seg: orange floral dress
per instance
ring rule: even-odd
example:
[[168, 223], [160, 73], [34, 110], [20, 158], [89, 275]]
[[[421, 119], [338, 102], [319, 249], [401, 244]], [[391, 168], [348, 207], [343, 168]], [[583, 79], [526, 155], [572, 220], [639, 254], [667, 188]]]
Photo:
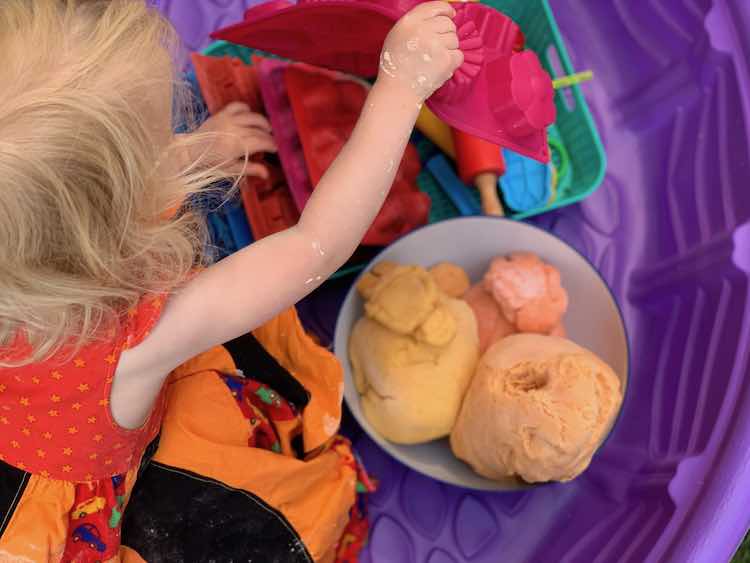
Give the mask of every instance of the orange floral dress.
[[[27, 560], [37, 561], [60, 560], [70, 561], [109, 560], [119, 555], [121, 519], [128, 494], [135, 480], [136, 470], [148, 446], [156, 437], [160, 428], [166, 394], [160, 395], [146, 423], [140, 429], [130, 430], [118, 426], [111, 416], [109, 400], [114, 374], [122, 351], [143, 341], [160, 316], [163, 299], [155, 297], [142, 300], [140, 305], [129, 312], [121, 330], [111, 334], [107, 341], [94, 343], [72, 356], [66, 351], [47, 361], [18, 368], [0, 368], [0, 459], [2, 463], [2, 491], [0, 498], [0, 561]], [[17, 344], [4, 352], [6, 357], [23, 357], [29, 350], [19, 338]]]
[[[0, 369], [0, 563], [37, 561], [92, 562], [116, 561], [155, 562], [243, 560], [274, 561], [281, 563], [355, 561], [368, 531], [363, 504], [355, 503], [357, 483], [369, 490], [370, 482], [355, 461], [348, 442], [337, 434], [341, 414], [342, 372], [338, 361], [305, 333], [293, 309], [254, 332], [188, 361], [170, 376], [146, 423], [137, 430], [122, 429], [113, 420], [108, 406], [113, 377], [121, 352], [141, 342], [159, 319], [163, 299], [148, 298], [132, 311], [123, 327], [106, 342], [96, 343], [75, 354], [16, 369]], [[24, 346], [16, 346], [9, 354], [24, 354]]]

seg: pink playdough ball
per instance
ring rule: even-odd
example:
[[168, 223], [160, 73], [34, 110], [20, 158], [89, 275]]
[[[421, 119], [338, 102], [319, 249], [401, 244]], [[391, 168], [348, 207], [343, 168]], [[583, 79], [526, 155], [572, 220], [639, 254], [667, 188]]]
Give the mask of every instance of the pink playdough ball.
[[494, 297], [506, 319], [513, 325], [518, 332], [526, 332], [548, 334], [559, 325], [568, 306], [568, 296], [561, 284], [559, 271], [552, 266], [543, 262], [538, 256], [528, 253], [519, 253], [506, 257], [500, 257], [493, 260], [483, 280], [484, 289]]

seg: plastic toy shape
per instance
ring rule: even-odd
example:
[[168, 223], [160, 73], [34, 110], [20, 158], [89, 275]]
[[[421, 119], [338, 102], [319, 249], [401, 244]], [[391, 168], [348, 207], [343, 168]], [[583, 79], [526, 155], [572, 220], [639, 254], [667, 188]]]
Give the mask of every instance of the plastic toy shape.
[[[301, 64], [295, 64], [288, 67], [285, 74], [287, 93], [292, 106], [309, 173], [310, 183], [315, 186], [332, 163], [352, 133], [365, 102], [368, 92], [366, 85], [343, 75]], [[404, 157], [398, 167], [393, 185], [380, 212], [363, 239], [363, 245], [386, 245], [417, 227], [427, 223], [431, 204], [429, 197], [418, 189], [416, 181], [421, 169], [418, 153], [412, 145], [407, 145]], [[296, 195], [303, 198], [305, 204], [311, 193]]]
[[[555, 120], [552, 79], [542, 69], [534, 52], [515, 52], [521, 40], [518, 26], [504, 14], [480, 3], [457, 3], [455, 21], [465, 61], [450, 80], [426, 102], [436, 115], [453, 127], [544, 162], [550, 160], [545, 128]], [[286, 1], [268, 2], [247, 11], [243, 22], [216, 32], [211, 36], [312, 64], [364, 76], [377, 75], [381, 46], [393, 24], [421, 0], [300, 0], [296, 5]]]
[[476, 203], [472, 196], [471, 189], [459, 179], [448, 160], [444, 155], [439, 154], [428, 161], [427, 168], [451, 201], [456, 207], [461, 215], [468, 216], [481, 214], [481, 209]]
[[202, 95], [210, 114], [215, 114], [233, 101], [242, 101], [246, 103], [256, 112], [262, 112], [263, 108], [259, 89], [257, 72], [254, 67], [246, 65], [238, 59], [230, 57], [219, 58], [193, 54], [191, 58], [197, 79], [200, 85]]
[[549, 165], [540, 163], [505, 149], [504, 154], [507, 168], [505, 174], [499, 181], [505, 201], [514, 211], [523, 212], [546, 205], [552, 195], [552, 173]]
[[285, 84], [298, 129], [312, 185], [317, 184], [351, 134], [365, 102], [368, 92], [365, 85], [350, 78], [345, 75], [306, 65], [295, 64], [288, 67], [285, 73]]
[[247, 180], [241, 187], [241, 192], [245, 210], [253, 232], [253, 236], [257, 240], [294, 226], [299, 220], [299, 213], [293, 200], [280, 165], [267, 161], [266, 166], [269, 172], [268, 180], [253, 177]]
[[[507, 132], [515, 138], [532, 135], [551, 124], [555, 121], [554, 90], [549, 76], [542, 68], [539, 60], [533, 52], [525, 51], [498, 58], [490, 64], [493, 70], [492, 74], [496, 82], [493, 82], [494, 98], [497, 101], [493, 109], [496, 118], [505, 124]], [[547, 149], [545, 161], [549, 161], [549, 153]]]
[[551, 201], [554, 201], [556, 194], [566, 190], [570, 187], [572, 176], [572, 165], [570, 161], [570, 157], [564, 144], [555, 133], [553, 128], [549, 135], [549, 143], [552, 154], [552, 161], [554, 162], [553, 191]]
[[[264, 109], [261, 94], [261, 77], [256, 68], [246, 65], [239, 60], [228, 57], [217, 58], [194, 55], [192, 59], [198, 81], [205, 101], [210, 113], [214, 114], [231, 102], [238, 101], [247, 103], [253, 111], [260, 112]], [[254, 239], [259, 239], [292, 226], [299, 220], [299, 213], [292, 199], [283, 174], [278, 163], [272, 159], [255, 156], [255, 160], [263, 160], [269, 171], [269, 178], [265, 180], [257, 177], [248, 178], [242, 181], [240, 189]], [[272, 122], [275, 132], [285, 132], [286, 128]]]
[[553, 87], [555, 90], [567, 88], [593, 80], [594, 76], [593, 71], [589, 70], [562, 77], [553, 80]]

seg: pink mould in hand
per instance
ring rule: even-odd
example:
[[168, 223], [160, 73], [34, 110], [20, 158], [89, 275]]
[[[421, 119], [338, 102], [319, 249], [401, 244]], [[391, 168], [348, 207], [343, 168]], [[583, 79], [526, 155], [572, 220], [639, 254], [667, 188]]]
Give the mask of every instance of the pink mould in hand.
[[[543, 162], [549, 162], [546, 127], [555, 120], [551, 78], [543, 71], [535, 54], [529, 51], [510, 57], [522, 43], [521, 31], [512, 20], [497, 10], [480, 3], [453, 4], [456, 11], [455, 21], [465, 61], [450, 80], [427, 101], [428, 106], [440, 118], [453, 127]], [[288, 58], [370, 78], [378, 73], [382, 43], [395, 22], [421, 0], [301, 0], [296, 4], [281, 0], [266, 3], [246, 11], [244, 21], [215, 32], [212, 37], [248, 46]]]

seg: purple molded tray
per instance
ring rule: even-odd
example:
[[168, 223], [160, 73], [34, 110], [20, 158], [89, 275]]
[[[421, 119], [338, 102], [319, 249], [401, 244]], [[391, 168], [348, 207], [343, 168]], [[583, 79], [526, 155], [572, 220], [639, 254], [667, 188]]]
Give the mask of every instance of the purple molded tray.
[[[746, 0], [551, 0], [576, 68], [592, 68], [597, 79], [584, 88], [609, 154], [609, 172], [602, 188], [581, 205], [545, 216], [537, 222], [561, 236], [589, 257], [608, 280], [622, 306], [633, 345], [631, 387], [619, 425], [588, 472], [571, 484], [543, 486], [526, 493], [484, 495], [443, 486], [403, 468], [362, 435], [356, 440], [370, 470], [382, 480], [381, 490], [373, 496], [373, 538], [362, 561], [379, 563], [526, 562], [717, 562], [729, 559], [750, 523], [750, 216], [747, 116], [750, 109], [750, 3]], [[206, 45], [209, 32], [238, 19], [253, 1], [225, 0], [183, 2], [162, 0], [163, 7], [193, 49]], [[329, 340], [346, 283], [339, 280], [300, 304], [307, 325]]]

